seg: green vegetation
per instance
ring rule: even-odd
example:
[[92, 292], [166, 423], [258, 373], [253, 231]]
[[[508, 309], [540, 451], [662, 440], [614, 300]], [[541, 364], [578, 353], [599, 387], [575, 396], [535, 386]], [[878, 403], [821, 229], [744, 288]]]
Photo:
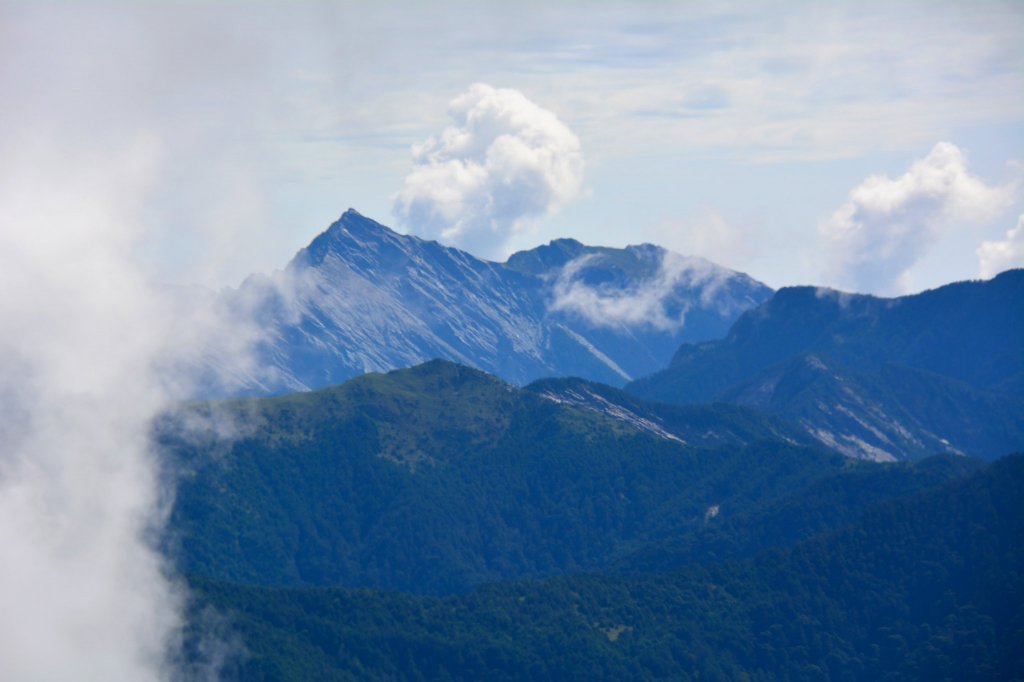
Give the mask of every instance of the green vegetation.
[[[274, 399], [196, 406], [184, 419], [204, 413], [245, 427], [234, 441], [221, 442], [165, 425], [164, 443], [182, 470], [172, 525], [183, 571], [220, 580], [267, 585], [331, 585], [396, 589], [414, 593], [455, 594], [486, 582], [615, 568], [635, 572], [750, 555], [765, 548], [788, 545], [852, 520], [875, 502], [942, 483], [972, 468], [970, 460], [949, 460], [941, 466], [879, 466], [853, 461], [826, 451], [771, 439], [713, 449], [689, 447], [639, 431], [590, 410], [569, 407], [510, 386], [474, 370], [440, 361], [386, 375], [369, 375], [332, 389]], [[762, 432], [746, 410], [728, 407], [696, 411], [700, 429], [753, 434]], [[721, 536], [716, 530], [737, 524], [744, 528]]]
[[[223, 676], [247, 680], [1024, 680], [1024, 455], [986, 464], [972, 458], [940, 456], [909, 463], [867, 463], [798, 442], [793, 431], [774, 419], [735, 405], [680, 407], [649, 404], [610, 388], [572, 380], [551, 380], [520, 390], [467, 367], [436, 361], [408, 370], [368, 375], [331, 389], [271, 399], [195, 404], [170, 415], [159, 425], [158, 437], [181, 480], [169, 537], [194, 593], [185, 655], [197, 665], [214, 654], [205, 625], [238, 646]], [[632, 427], [622, 409], [703, 445], [688, 445]], [[572, 394], [579, 404], [554, 400]]]
[[651, 577], [571, 576], [542, 581], [492, 584], [460, 597], [419, 597], [386, 592], [315, 588], [261, 588], [193, 579], [197, 610], [212, 605], [228, 616], [236, 633], [245, 639], [246, 656], [233, 661], [241, 680], [623, 680], [1011, 680], [1024, 678], [1024, 505], [1024, 456], [1001, 459], [981, 473], [880, 505], [852, 525], [788, 549], [776, 549], [749, 561], [683, 569]]

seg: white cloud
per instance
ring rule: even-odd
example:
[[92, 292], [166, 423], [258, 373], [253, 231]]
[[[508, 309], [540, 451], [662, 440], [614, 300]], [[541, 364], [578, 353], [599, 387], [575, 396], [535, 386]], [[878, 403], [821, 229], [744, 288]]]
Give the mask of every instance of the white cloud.
[[992, 219], [1007, 208], [1013, 201], [1013, 185], [991, 186], [968, 172], [966, 155], [956, 145], [940, 141], [925, 158], [914, 162], [907, 172], [895, 179], [882, 175], [872, 175], [851, 191], [848, 201], [819, 227], [824, 255], [824, 278], [865, 293], [900, 293], [909, 278], [909, 270], [939, 239], [951, 230]]
[[976, 251], [979, 261], [979, 275], [984, 278], [990, 278], [1008, 269], [1024, 267], [1024, 213], [1018, 219], [1016, 226], [1007, 231], [1005, 239], [1000, 241], [984, 241]]
[[536, 105], [518, 91], [477, 84], [449, 104], [449, 114], [454, 123], [438, 135], [413, 148], [413, 166], [394, 202], [394, 211], [399, 220], [414, 233], [464, 248], [479, 256], [498, 258], [511, 235], [529, 225], [530, 220], [551, 214], [580, 195], [584, 162], [578, 138], [551, 112]]
[[[200, 300], [176, 309], [165, 288], [154, 286], [135, 258], [166, 154], [158, 137], [127, 131], [122, 140], [83, 140], [67, 126], [25, 123], [14, 132], [0, 131], [0, 204], [0, 365], [0, 534], [3, 544], [0, 579], [0, 680], [158, 680], [209, 672], [201, 666], [189, 671], [177, 669], [186, 593], [156, 546], [173, 496], [173, 481], [151, 443], [151, 420], [193, 389], [191, 373], [224, 338], [223, 326], [245, 321], [225, 319]], [[233, 362], [245, 357], [251, 328], [241, 325], [242, 341], [232, 347]]]
[[[624, 288], [613, 283], [587, 284], [584, 274], [587, 268], [600, 265], [602, 261], [600, 254], [586, 254], [571, 261], [562, 268], [554, 282], [549, 310], [556, 312], [570, 312], [582, 317], [595, 326], [614, 327], [630, 326], [639, 327], [647, 326], [664, 332], [676, 332], [685, 325], [687, 312], [695, 305], [713, 307], [728, 304], [718, 299], [718, 293], [731, 272], [701, 259], [687, 257], [648, 246], [635, 248], [648, 249], [645, 255], [658, 258], [657, 269], [651, 277], [634, 282]], [[701, 288], [698, 296], [680, 295], [680, 288]]]
[[158, 298], [128, 257], [136, 233], [133, 220], [155, 163], [155, 147], [144, 142], [78, 166], [57, 151], [37, 149], [34, 161], [5, 159], [0, 176], [0, 291], [0, 380], [0, 532], [4, 545], [0, 584], [0, 679], [96, 679], [155, 680], [180, 625], [180, 593], [165, 573], [164, 561], [145, 538], [161, 524], [164, 501], [157, 464], [149, 451], [148, 419], [167, 403], [151, 364], [163, 343], [161, 330], [166, 326]]
[[[168, 278], [234, 286], [248, 273], [276, 268], [348, 205], [381, 218], [408, 167], [408, 147], [445, 127], [444, 102], [475, 78], [509, 84], [559, 113], [586, 149], [590, 182], [611, 174], [645, 178], [634, 186], [611, 179], [590, 206], [575, 206], [544, 226], [544, 239], [592, 231], [601, 217], [610, 215], [608, 231], [622, 232], [624, 206], [642, 225], [695, 209], [693, 197], [715, 196], [730, 171], [714, 165], [800, 159], [859, 159], [871, 154], [920, 148], [956, 130], [984, 131], [994, 150], [1010, 148], [1024, 112], [1024, 12], [1017, 2], [965, 3], [936, 12], [924, 3], [819, 3], [558, 3], [550, 6], [479, 4], [403, 6], [348, 2], [265, 5], [248, 12], [227, 3], [13, 3], [0, 3], [0, 117], [13, 140], [23, 120], [60, 119], [55, 125], [76, 127], [79, 139], [114, 138], [142, 126], [159, 135], [174, 157], [161, 181], [161, 203], [147, 219], [161, 227], [147, 237], [149, 262]], [[757, 181], [737, 181], [729, 188], [735, 199], [711, 199], [733, 219], [763, 208], [791, 224], [809, 224], [825, 207], [800, 212], [792, 201], [764, 203]], [[227, 238], [212, 248], [202, 236], [212, 222]], [[674, 168], [650, 175], [652, 157], [670, 159]], [[826, 177], [820, 166], [807, 164], [798, 173]], [[972, 141], [976, 162], [984, 162], [985, 148]]]

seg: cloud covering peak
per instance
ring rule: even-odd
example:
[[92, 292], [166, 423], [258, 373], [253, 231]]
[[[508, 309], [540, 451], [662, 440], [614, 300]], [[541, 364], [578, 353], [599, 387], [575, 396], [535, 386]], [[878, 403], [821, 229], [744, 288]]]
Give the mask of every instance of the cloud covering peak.
[[825, 222], [819, 226], [828, 278], [838, 280], [840, 285], [871, 293], [899, 293], [910, 268], [943, 236], [959, 224], [980, 222], [994, 218], [1012, 203], [1014, 185], [991, 186], [969, 173], [966, 155], [958, 146], [947, 142], [938, 142], [926, 157], [917, 161], [902, 175], [894, 179], [884, 175], [871, 175], [851, 191], [848, 200]]
[[483, 257], [500, 258], [511, 235], [527, 227], [530, 221], [553, 213], [580, 195], [584, 162], [578, 137], [552, 112], [542, 108], [515, 89], [497, 89], [485, 84], [477, 84], [450, 102], [448, 112], [453, 122], [441, 133], [412, 148], [413, 168], [394, 200], [393, 210], [400, 223], [415, 233], [463, 248]]
[[[548, 309], [557, 312], [572, 312], [598, 327], [647, 327], [672, 334], [685, 326], [687, 314], [695, 303], [707, 308], [716, 308], [725, 311], [733, 305], [717, 296], [732, 273], [702, 259], [685, 257], [675, 253], [658, 249], [648, 251], [657, 261], [656, 271], [623, 287], [621, 283], [607, 282], [593, 285], [587, 282], [584, 275], [588, 268], [601, 265], [603, 259], [597, 254], [585, 254], [568, 262], [561, 268], [553, 285], [553, 297]], [[683, 290], [701, 289], [697, 296], [683, 295]]]

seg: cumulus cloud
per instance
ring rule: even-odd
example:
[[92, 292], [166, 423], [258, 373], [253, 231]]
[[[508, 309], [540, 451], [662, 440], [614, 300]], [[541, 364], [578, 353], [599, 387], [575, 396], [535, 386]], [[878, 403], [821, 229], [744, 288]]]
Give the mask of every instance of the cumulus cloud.
[[395, 199], [393, 210], [400, 222], [415, 233], [458, 246], [483, 257], [500, 257], [509, 238], [539, 217], [551, 214], [580, 195], [584, 162], [578, 138], [551, 112], [530, 101], [519, 91], [477, 84], [450, 102], [448, 113], [453, 123], [440, 134], [413, 148], [413, 168]]
[[[601, 265], [600, 254], [585, 254], [564, 265], [554, 282], [549, 310], [575, 313], [596, 326], [613, 327], [647, 327], [666, 332], [676, 332], [685, 325], [687, 312], [695, 305], [702, 307], [718, 307], [727, 303], [718, 296], [730, 272], [698, 258], [692, 258], [647, 246], [644, 254], [659, 259], [656, 269], [650, 277], [634, 280], [624, 287], [614, 282], [591, 284], [586, 281], [586, 269]], [[684, 290], [698, 288], [699, 292]]]
[[955, 145], [940, 141], [925, 158], [913, 163], [907, 172], [895, 179], [882, 175], [872, 175], [851, 191], [849, 198], [830, 218], [819, 226], [825, 255], [825, 277], [862, 292], [897, 293], [911, 268], [938, 239], [956, 227], [992, 219], [1009, 206], [1013, 198], [1013, 186], [991, 186], [969, 173], [966, 155]]
[[990, 278], [1008, 269], [1019, 267], [1024, 267], [1024, 213], [1019, 218], [1015, 227], [1007, 231], [1005, 239], [1000, 241], [984, 241], [976, 251], [979, 261], [979, 275], [984, 278]]

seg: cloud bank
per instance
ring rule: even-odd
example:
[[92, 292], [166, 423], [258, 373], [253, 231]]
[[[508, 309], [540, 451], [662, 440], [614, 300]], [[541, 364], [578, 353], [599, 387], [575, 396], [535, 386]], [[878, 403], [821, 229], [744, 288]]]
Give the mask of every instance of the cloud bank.
[[202, 665], [181, 666], [181, 638], [187, 593], [158, 547], [173, 494], [173, 479], [152, 443], [151, 422], [192, 390], [195, 368], [207, 366], [212, 352], [231, 369], [244, 360], [251, 329], [241, 320], [227, 319], [205, 301], [193, 298], [186, 308], [168, 287], [155, 286], [138, 263], [137, 248], [146, 235], [145, 216], [159, 183], [165, 150], [158, 137], [131, 130], [117, 144], [106, 138], [92, 145], [65, 130], [43, 126], [0, 130], [0, 205], [0, 534], [3, 544], [0, 579], [0, 680], [172, 680], [200, 678], [210, 672]]
[[[246, 319], [226, 317], [213, 300], [191, 297], [186, 307], [175, 289], [153, 285], [133, 255], [144, 233], [138, 221], [159, 166], [159, 146], [144, 138], [94, 155], [69, 156], [64, 149], [37, 148], [31, 158], [7, 159], [0, 167], [0, 412], [0, 536], [3, 542], [0, 582], [0, 680], [203, 680], [215, 674], [216, 663], [180, 659], [186, 591], [158, 546], [173, 497], [174, 474], [158, 454], [151, 429], [154, 419], [191, 394], [199, 379], [228, 382], [249, 369], [249, 350], [257, 332]], [[219, 655], [225, 648], [203, 634], [199, 650]]]
[[849, 198], [819, 229], [825, 256], [824, 277], [865, 293], [902, 293], [909, 269], [944, 235], [953, 229], [993, 218], [1009, 206], [1013, 198], [1013, 186], [991, 186], [969, 173], [966, 155], [956, 145], [940, 141], [924, 159], [915, 162], [906, 173], [894, 179], [884, 175], [872, 175], [851, 191]]
[[990, 278], [1008, 269], [1020, 267], [1024, 267], [1024, 213], [1018, 219], [1016, 226], [1008, 231], [1004, 240], [983, 242], [976, 252], [979, 260], [979, 275], [984, 278]]
[[414, 233], [463, 248], [479, 256], [497, 258], [504, 256], [503, 248], [513, 233], [525, 229], [533, 219], [552, 214], [579, 195], [582, 186], [584, 161], [578, 138], [551, 112], [530, 101], [519, 91], [478, 84], [450, 102], [448, 112], [453, 123], [440, 134], [413, 148], [413, 168], [394, 200], [393, 212], [400, 222]]
[[167, 405], [167, 396], [154, 372], [153, 360], [163, 351], [168, 324], [157, 296], [140, 271], [130, 265], [131, 247], [139, 235], [132, 227], [142, 194], [155, 162], [155, 148], [143, 142], [110, 157], [90, 159], [87, 172], [70, 168], [62, 152], [41, 150], [31, 163], [4, 164], [0, 177], [0, 335], [0, 535], [4, 544], [0, 577], [0, 680], [108, 679], [153, 681], [164, 676], [167, 656], [179, 631], [182, 597], [150, 539], [160, 527], [167, 500], [149, 442], [149, 418]]

